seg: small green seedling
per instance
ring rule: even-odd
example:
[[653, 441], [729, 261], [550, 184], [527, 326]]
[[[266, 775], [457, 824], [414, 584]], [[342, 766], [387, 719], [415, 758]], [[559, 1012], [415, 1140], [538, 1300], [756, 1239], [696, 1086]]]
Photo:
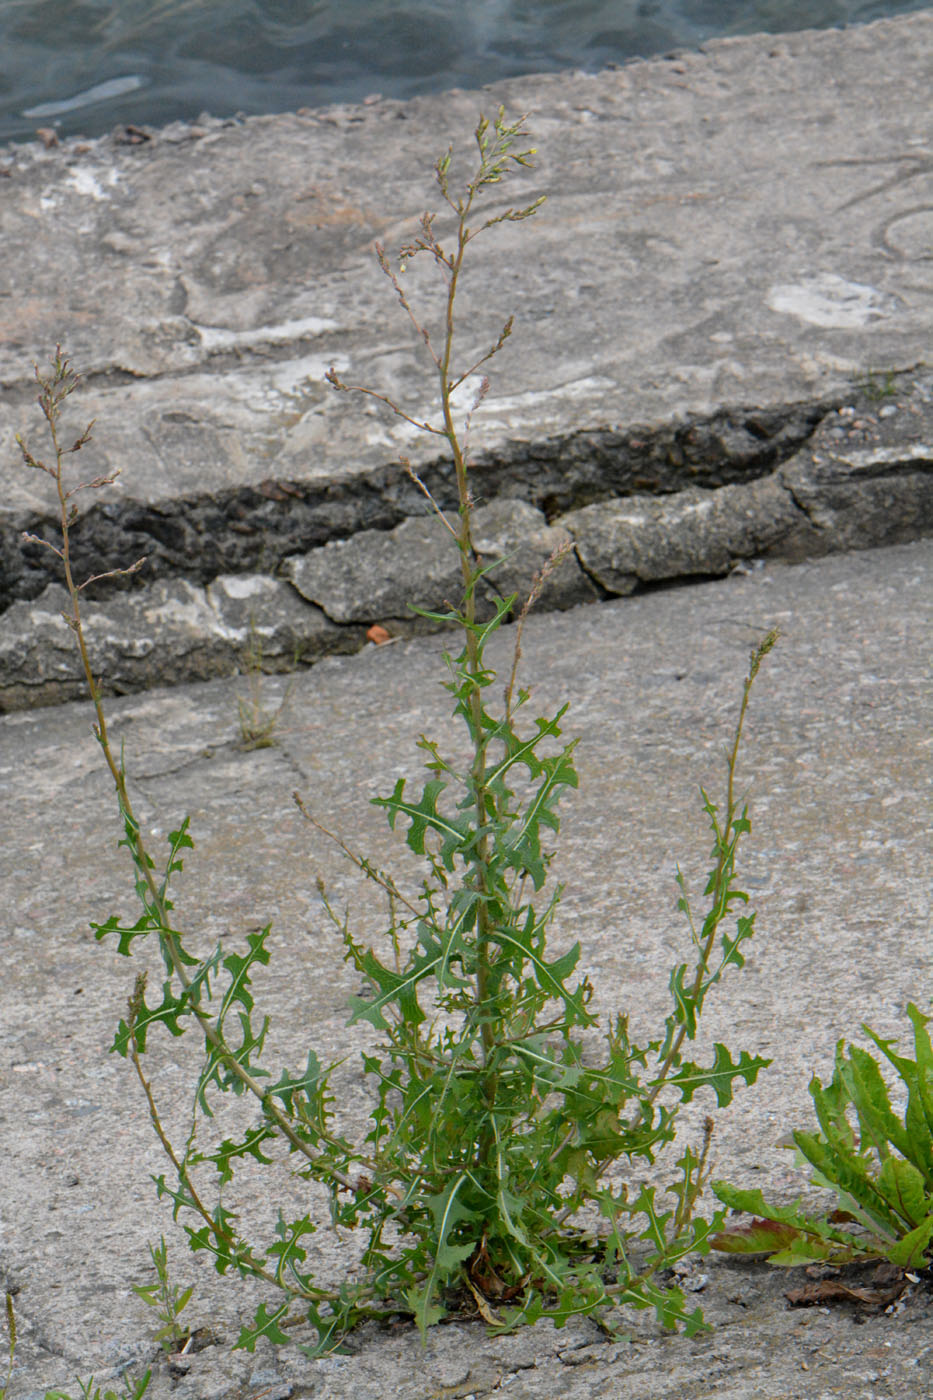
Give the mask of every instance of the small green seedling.
[[13, 1296], [8, 1290], [5, 1294], [5, 1308], [8, 1336], [8, 1363], [6, 1381], [0, 1389], [0, 1400], [5, 1400], [12, 1375], [15, 1360], [16, 1344], [16, 1327]]
[[890, 369], [883, 371], [870, 370], [864, 383], [860, 385], [861, 390], [868, 399], [876, 402], [896, 397], [898, 391], [897, 380], [897, 371]]
[[167, 1354], [176, 1350], [187, 1338], [190, 1332], [178, 1321], [193, 1294], [193, 1286], [181, 1289], [170, 1281], [168, 1270], [166, 1241], [162, 1235], [159, 1246], [149, 1245], [149, 1251], [157, 1277], [155, 1283], [147, 1285], [133, 1285], [133, 1291], [152, 1308], [156, 1309], [159, 1319], [164, 1325], [154, 1336], [159, 1343]]
[[[93, 1375], [86, 1382], [78, 1378], [76, 1382], [80, 1391], [80, 1400], [141, 1400], [148, 1388], [151, 1378], [151, 1371], [147, 1370], [142, 1378], [136, 1381], [128, 1371], [123, 1374], [123, 1387], [118, 1391], [109, 1388], [104, 1391], [94, 1384]], [[75, 1400], [68, 1392], [56, 1390], [47, 1392], [43, 1400]]]

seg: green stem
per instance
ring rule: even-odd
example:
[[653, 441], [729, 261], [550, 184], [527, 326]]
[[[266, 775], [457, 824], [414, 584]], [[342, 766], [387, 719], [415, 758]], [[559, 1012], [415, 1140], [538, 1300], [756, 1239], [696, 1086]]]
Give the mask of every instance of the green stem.
[[[471, 186], [468, 196], [460, 206], [456, 254], [451, 263], [447, 291], [444, 347], [438, 368], [444, 428], [454, 462], [459, 502], [459, 528], [457, 536], [464, 592], [463, 617], [468, 674], [471, 685], [469, 701], [470, 723], [474, 751], [470, 774], [476, 815], [477, 840], [472, 865], [477, 896], [475, 1009], [480, 1017], [484, 1063], [488, 1065], [496, 1047], [496, 1033], [488, 1014], [491, 943], [488, 866], [489, 846], [487, 815], [488, 792], [485, 780], [487, 743], [481, 695], [482, 662], [475, 629], [477, 569], [471, 526], [473, 504], [468, 483], [468, 466], [452, 414], [450, 368], [454, 336], [454, 306], [459, 276], [468, 238], [467, 220], [476, 186]], [[477, 1166], [486, 1164], [494, 1147], [494, 1134], [488, 1123], [477, 1142]], [[490, 1114], [496, 1099], [499, 1075], [491, 1070], [484, 1079], [484, 1097]]]
[[[135, 866], [145, 880], [150, 910], [155, 916], [163, 946], [167, 949], [173, 970], [186, 994], [191, 992], [192, 984], [181, 955], [182, 934], [171, 928], [166, 905], [153, 874], [154, 866], [142, 840], [141, 829], [130, 800], [122, 766], [116, 762], [111, 747], [99, 688], [94, 679], [84, 633], [79, 596], [81, 591], [74, 581], [71, 563], [68, 495], [63, 480], [63, 450], [57, 430], [58, 403], [49, 389], [46, 415], [56, 456], [55, 479], [59, 502], [62, 543], [61, 555], [66, 585], [72, 603], [72, 624], [97, 721], [95, 732], [114, 781], [119, 805], [124, 816], [128, 841]], [[242, 1067], [205, 1011], [192, 999], [188, 1004], [208, 1042], [220, 1056], [224, 1064], [260, 1102], [264, 1113], [270, 1117], [295, 1150], [313, 1163], [317, 1157], [294, 1129], [261, 1083]], [[353, 1190], [352, 1180], [330, 1166], [329, 1175], [340, 1184]]]
[[[736, 850], [740, 833], [733, 833], [736, 810], [734, 790], [736, 769], [744, 724], [752, 688], [763, 656], [772, 649], [777, 639], [777, 631], [770, 631], [753, 653], [749, 670], [743, 685], [743, 694], [731, 749], [728, 755], [728, 774], [725, 824], [717, 842], [718, 851], [713, 888], [713, 910], [715, 914], [709, 931], [701, 947], [690, 995], [694, 1003], [699, 998], [707, 973], [719, 924], [726, 911], [725, 903], [734, 871]], [[646, 1106], [651, 1106], [656, 1100], [672, 1067], [676, 1063], [687, 1032], [687, 1024], [682, 1022], [661, 1067], [656, 1084], [646, 1101]], [[638, 1126], [645, 1116], [641, 1106], [633, 1126]]]

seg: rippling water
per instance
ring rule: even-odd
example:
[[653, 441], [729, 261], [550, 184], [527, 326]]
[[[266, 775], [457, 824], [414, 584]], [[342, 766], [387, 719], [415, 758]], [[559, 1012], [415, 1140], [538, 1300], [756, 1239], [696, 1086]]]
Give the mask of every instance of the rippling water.
[[119, 123], [160, 124], [176, 118], [191, 119], [206, 110], [218, 115], [271, 112], [361, 98], [374, 92], [404, 98], [452, 86], [473, 87], [507, 76], [573, 67], [595, 70], [607, 63], [698, 45], [714, 36], [849, 24], [927, 7], [925, 0], [843, 0], [0, 0], [0, 140], [27, 138], [40, 126], [54, 126], [64, 134], [98, 134]]

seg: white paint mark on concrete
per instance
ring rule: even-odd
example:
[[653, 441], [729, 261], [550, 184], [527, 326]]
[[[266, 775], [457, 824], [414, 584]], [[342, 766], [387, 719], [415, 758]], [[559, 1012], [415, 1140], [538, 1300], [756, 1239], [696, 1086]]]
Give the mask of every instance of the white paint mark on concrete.
[[927, 463], [933, 460], [933, 444], [917, 444], [861, 450], [851, 450], [834, 454], [839, 460], [848, 464], [857, 470], [868, 470], [874, 467], [917, 461]]
[[[79, 194], [88, 195], [96, 201], [109, 200], [110, 196], [100, 183], [94, 173], [85, 167], [76, 167], [69, 171], [69, 178]], [[116, 182], [112, 177], [108, 183], [112, 184]]]
[[183, 592], [187, 594], [187, 599], [176, 596], [165, 596], [159, 601], [158, 594], [144, 607], [144, 617], [149, 624], [164, 624], [189, 627], [195, 632], [203, 631], [206, 626], [209, 631], [214, 618], [204, 590], [191, 584], [186, 580], [180, 580]]
[[673, 503], [674, 509], [672, 513], [679, 512], [681, 516], [698, 515], [703, 515], [710, 512], [713, 506], [713, 500], [709, 495], [701, 498], [687, 501], [681, 500]]
[[274, 325], [262, 326], [242, 331], [195, 325], [204, 348], [209, 350], [251, 346], [258, 344], [279, 344], [318, 335], [339, 328], [338, 323], [332, 319], [312, 316]]
[[261, 371], [250, 365], [246, 372], [231, 376], [230, 382], [238, 399], [253, 413], [280, 413], [284, 408], [295, 409], [295, 400], [307, 399], [311, 385], [323, 391], [326, 387], [323, 382], [326, 371], [332, 365], [342, 374], [347, 368], [345, 357], [313, 355], [262, 366]]
[[484, 405], [493, 414], [533, 408], [553, 402], [555, 397], [573, 400], [581, 400], [601, 394], [607, 390], [617, 388], [616, 381], [600, 376], [590, 376], [555, 385], [544, 391], [527, 391], [516, 395], [490, 397]]
[[[468, 414], [478, 406], [477, 417], [473, 420], [474, 430], [492, 430], [541, 408], [552, 406], [555, 399], [584, 400], [617, 388], [616, 381], [600, 376], [587, 376], [550, 386], [545, 390], [530, 390], [513, 395], [489, 396], [477, 403], [483, 375], [476, 373], [471, 375], [452, 392], [451, 403], [462, 424]], [[405, 446], [423, 437], [423, 430], [415, 425], [399, 418], [390, 418], [385, 429], [372, 425], [365, 439], [370, 446], [384, 445]], [[427, 405], [409, 406], [405, 408], [418, 423], [439, 424], [442, 419], [439, 401], [435, 399]], [[397, 401], [403, 402], [405, 397], [399, 393]]]
[[345, 357], [315, 355], [281, 362], [270, 375], [271, 387], [280, 394], [291, 396], [301, 393], [309, 382], [320, 384], [329, 368], [333, 365], [342, 374], [346, 368]]
[[217, 578], [214, 582], [214, 587], [222, 589], [230, 598], [242, 599], [274, 591], [274, 581], [264, 576], [241, 576], [231, 575]]
[[823, 328], [856, 329], [890, 316], [897, 310], [897, 300], [869, 285], [849, 281], [835, 274], [823, 273], [803, 280], [796, 284], [783, 284], [772, 287], [766, 299], [767, 305], [773, 310]]

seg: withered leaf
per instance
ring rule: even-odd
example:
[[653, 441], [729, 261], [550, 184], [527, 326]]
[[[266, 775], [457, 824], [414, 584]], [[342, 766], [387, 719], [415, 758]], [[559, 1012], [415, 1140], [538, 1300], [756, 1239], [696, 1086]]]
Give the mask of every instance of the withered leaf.
[[847, 1283], [838, 1277], [824, 1278], [807, 1284], [800, 1288], [785, 1291], [784, 1296], [792, 1307], [820, 1306], [831, 1302], [846, 1301], [859, 1302], [878, 1307], [887, 1306], [903, 1293], [908, 1283], [905, 1271], [885, 1262], [877, 1268], [868, 1283], [862, 1286]]

